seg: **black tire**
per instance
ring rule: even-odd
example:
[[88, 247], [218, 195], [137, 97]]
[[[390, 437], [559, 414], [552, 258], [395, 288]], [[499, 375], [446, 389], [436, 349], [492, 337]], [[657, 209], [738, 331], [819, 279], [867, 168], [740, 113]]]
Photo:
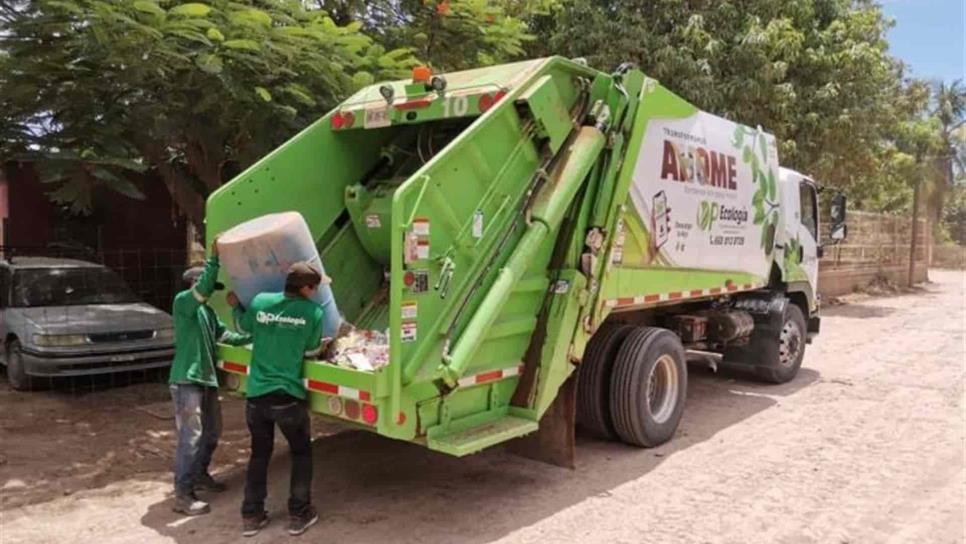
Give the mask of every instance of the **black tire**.
[[788, 382], [795, 378], [803, 361], [807, 335], [806, 320], [801, 310], [796, 304], [788, 303], [785, 310], [782, 329], [777, 344], [773, 341], [762, 347], [762, 356], [761, 365], [755, 367], [755, 374], [760, 380], [770, 383], [779, 384]]
[[631, 445], [646, 447], [655, 447], [669, 441], [678, 427], [684, 408], [687, 386], [687, 369], [684, 349], [677, 335], [666, 329], [647, 327], [639, 327], [631, 331], [618, 352], [612, 373], [610, 406], [615, 431], [622, 441]]
[[590, 339], [578, 370], [577, 415], [577, 421], [581, 428], [600, 438], [613, 439], [617, 437], [614, 431], [610, 410], [611, 370], [617, 353], [628, 334], [633, 330], [633, 326], [617, 323], [602, 325]]
[[6, 357], [6, 372], [8, 381], [13, 389], [19, 391], [28, 391], [32, 389], [33, 384], [30, 376], [26, 374], [23, 363], [21, 346], [19, 340], [12, 340], [8, 345]]

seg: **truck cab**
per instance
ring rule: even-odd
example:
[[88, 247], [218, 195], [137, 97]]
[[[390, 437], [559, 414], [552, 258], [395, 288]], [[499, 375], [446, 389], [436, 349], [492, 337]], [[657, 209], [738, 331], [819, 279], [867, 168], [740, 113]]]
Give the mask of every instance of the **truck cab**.
[[807, 317], [818, 310], [817, 284], [818, 280], [818, 263], [823, 250], [820, 240], [820, 222], [818, 210], [818, 185], [809, 177], [796, 171], [782, 167], [780, 171], [780, 195], [782, 206], [785, 211], [783, 218], [783, 237], [778, 238], [778, 247], [781, 251], [781, 259], [776, 259], [776, 264], [780, 269], [782, 281], [785, 285], [788, 293], [798, 293], [805, 298], [800, 302]]

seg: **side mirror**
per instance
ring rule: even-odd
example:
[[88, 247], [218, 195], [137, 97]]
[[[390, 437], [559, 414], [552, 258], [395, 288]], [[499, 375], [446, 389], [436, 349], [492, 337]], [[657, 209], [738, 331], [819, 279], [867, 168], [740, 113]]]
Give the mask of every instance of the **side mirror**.
[[843, 224], [837, 225], [833, 225], [830, 233], [830, 237], [832, 240], [837, 242], [843, 240], [847, 237], [847, 224]]
[[831, 201], [830, 216], [831, 221], [830, 238], [837, 242], [843, 240], [847, 237], [847, 227], [846, 223], [847, 209], [847, 204], [846, 197], [841, 193], [834, 196]]

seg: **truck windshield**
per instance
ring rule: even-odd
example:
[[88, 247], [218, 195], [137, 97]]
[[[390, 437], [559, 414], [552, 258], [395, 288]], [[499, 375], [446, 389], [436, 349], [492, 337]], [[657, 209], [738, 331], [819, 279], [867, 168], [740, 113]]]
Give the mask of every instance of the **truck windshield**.
[[105, 268], [87, 267], [85, 268], [45, 268], [16, 270], [13, 277], [12, 306], [23, 307], [58, 306], [94, 304], [111, 304], [137, 302], [138, 298], [117, 274]]

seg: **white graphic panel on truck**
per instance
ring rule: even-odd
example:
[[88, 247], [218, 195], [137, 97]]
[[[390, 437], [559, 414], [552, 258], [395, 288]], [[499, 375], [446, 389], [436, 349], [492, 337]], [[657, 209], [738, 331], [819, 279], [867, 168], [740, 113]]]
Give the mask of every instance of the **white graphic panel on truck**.
[[778, 211], [777, 198], [768, 200], [768, 176], [778, 172], [778, 160], [774, 136], [702, 112], [683, 119], [653, 119], [649, 122], [634, 171], [630, 195], [644, 227], [649, 231], [651, 247], [645, 252], [653, 257], [660, 254], [665, 265], [695, 269], [740, 271], [766, 278], [769, 272], [774, 234], [769, 218]]

